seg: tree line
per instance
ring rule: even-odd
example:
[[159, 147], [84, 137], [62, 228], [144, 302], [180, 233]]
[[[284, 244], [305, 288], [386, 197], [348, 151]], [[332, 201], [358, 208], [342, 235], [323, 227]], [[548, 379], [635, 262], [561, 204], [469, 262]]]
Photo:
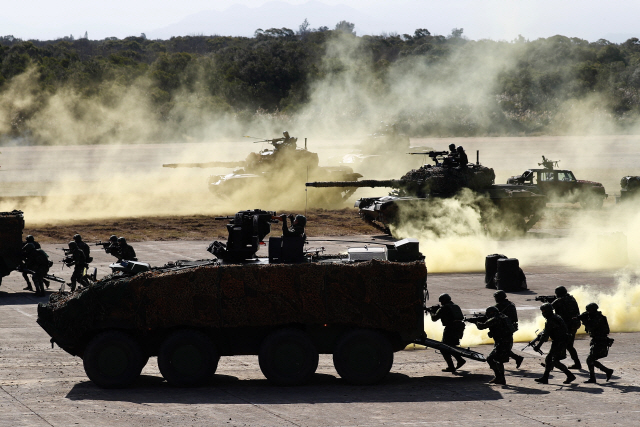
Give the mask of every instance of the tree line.
[[[250, 116], [257, 110], [294, 114], [309, 102], [314, 83], [344, 72], [344, 64], [327, 62], [327, 47], [339, 38], [351, 38], [368, 69], [381, 85], [387, 84], [392, 69], [406, 63], [420, 63], [427, 67], [444, 63], [454, 56], [472, 56], [488, 46], [513, 57], [513, 64], [494, 75], [490, 96], [493, 116], [499, 127], [450, 125], [447, 129], [433, 125], [422, 126], [414, 121], [407, 131], [414, 134], [463, 135], [489, 133], [513, 134], [549, 131], [549, 118], [561, 105], [598, 94], [603, 103], [598, 106], [623, 128], [635, 124], [640, 114], [640, 40], [634, 37], [619, 45], [602, 39], [594, 42], [559, 35], [530, 41], [520, 37], [514, 41], [468, 40], [457, 27], [448, 36], [434, 35], [423, 27], [410, 34], [357, 35], [351, 22], [341, 21], [332, 31], [326, 27], [311, 28], [306, 20], [296, 31], [286, 28], [257, 29], [253, 37], [199, 36], [172, 37], [168, 40], [151, 40], [145, 36], [96, 40], [69, 37], [49, 41], [23, 40], [10, 36], [0, 37], [0, 94], [8, 89], [16, 78], [33, 69], [37, 76], [37, 88], [31, 88], [43, 96], [70, 89], [81, 96], [101, 98], [106, 83], [126, 87], [144, 81], [146, 98], [159, 120], [170, 121], [178, 94], [191, 93], [207, 99], [204, 104], [211, 110]], [[28, 109], [13, 108], [10, 115], [20, 118], [10, 130], [16, 136], [29, 130], [23, 126], [40, 108], [35, 104]]]

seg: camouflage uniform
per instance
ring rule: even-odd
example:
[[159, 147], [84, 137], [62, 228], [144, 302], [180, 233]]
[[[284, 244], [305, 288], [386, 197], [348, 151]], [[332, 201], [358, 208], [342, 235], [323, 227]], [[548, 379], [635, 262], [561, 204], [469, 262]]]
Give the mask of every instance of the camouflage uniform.
[[608, 337], [610, 331], [607, 319], [601, 312], [596, 309], [591, 312], [587, 311], [583, 313], [579, 316], [580, 320], [584, 323], [586, 331], [590, 334], [591, 339], [590, 346], [590, 352], [587, 358], [587, 364], [589, 369], [590, 377], [588, 382], [595, 383], [595, 367], [606, 373], [608, 382], [613, 372], [613, 370], [606, 367], [596, 360], [608, 357], [608, 349], [612, 342]]
[[132, 246], [126, 243], [119, 247], [119, 260], [122, 260], [137, 261], [136, 253], [135, 252]]
[[552, 339], [551, 348], [545, 359], [545, 371], [541, 378], [536, 379], [537, 382], [548, 383], [548, 378], [550, 373], [554, 367], [562, 371], [568, 377], [563, 383], [570, 383], [576, 378], [561, 361], [566, 358], [566, 349], [568, 337], [568, 330], [566, 325], [562, 318], [553, 312], [551, 304], [545, 304], [541, 307], [548, 311], [543, 311], [543, 315], [546, 319], [545, 328], [541, 334], [539, 342], [536, 346], [536, 349], [539, 350], [542, 344], [550, 338]]
[[49, 264], [48, 255], [41, 249], [35, 249], [26, 254], [26, 267], [34, 272], [32, 277], [35, 288], [36, 296], [43, 296], [45, 295], [43, 279], [49, 270]]
[[556, 314], [562, 318], [566, 325], [568, 330], [568, 334], [566, 344], [566, 348], [574, 363], [575, 364], [569, 368], [581, 369], [581, 363], [577, 353], [574, 347], [575, 336], [580, 326], [580, 321], [576, 318], [580, 314], [578, 305], [574, 297], [569, 294], [565, 294], [564, 296], [560, 296], [551, 303]]
[[[463, 335], [465, 327], [463, 314], [459, 306], [450, 301], [444, 303], [436, 312], [431, 315], [431, 319], [433, 322], [440, 320], [445, 328], [443, 334], [442, 343], [451, 346], [458, 346]], [[452, 354], [458, 364], [454, 367], [451, 353], [443, 350], [441, 353], [448, 366], [446, 370], [452, 372], [466, 363], [462, 357], [456, 354]]]
[[[506, 299], [496, 303], [495, 306], [499, 311], [500, 313], [505, 315], [509, 319], [511, 323], [513, 328], [513, 332], [518, 331], [518, 318], [517, 311], [516, 307], [514, 303]], [[517, 367], [519, 367], [524, 359], [524, 357], [516, 354], [512, 351], [509, 351], [509, 357], [517, 362]]]
[[74, 270], [70, 279], [71, 283], [70, 288], [72, 292], [76, 290], [76, 283], [79, 282], [83, 287], [87, 287], [88, 284], [84, 275], [84, 271], [87, 266], [86, 262], [86, 258], [84, 252], [77, 247], [71, 252], [71, 261], [72, 261], [70, 265], [74, 265]]
[[[487, 358], [487, 362], [495, 374], [495, 378], [491, 381], [498, 384], [505, 384], [504, 369], [503, 363], [508, 362], [513, 345], [513, 327], [509, 318], [505, 315], [499, 312], [483, 322], [477, 322], [476, 327], [481, 330], [489, 328], [489, 337], [493, 338], [494, 342], [494, 348]], [[487, 316], [491, 315], [487, 312]]]

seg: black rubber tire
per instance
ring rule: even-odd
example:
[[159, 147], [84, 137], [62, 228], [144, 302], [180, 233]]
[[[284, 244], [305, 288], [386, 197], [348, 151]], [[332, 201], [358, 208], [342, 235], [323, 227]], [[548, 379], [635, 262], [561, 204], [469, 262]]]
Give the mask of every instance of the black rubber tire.
[[340, 377], [352, 385], [366, 385], [378, 383], [387, 375], [393, 364], [394, 356], [391, 344], [387, 337], [376, 331], [365, 329], [357, 329], [346, 332], [342, 335], [336, 344], [333, 355], [334, 366]]
[[198, 331], [185, 329], [176, 331], [167, 337], [161, 345], [158, 354], [158, 366], [162, 375], [170, 385], [178, 387], [197, 387], [209, 383], [217, 368], [220, 356], [214, 344], [208, 336]]
[[105, 388], [124, 388], [130, 386], [140, 375], [145, 358], [137, 341], [126, 333], [119, 331], [107, 331], [99, 334], [92, 339], [85, 349], [83, 356], [83, 363], [85, 371], [90, 380], [100, 387]]
[[496, 288], [495, 280], [495, 275], [497, 271], [497, 263], [499, 259], [507, 259], [506, 255], [498, 254], [492, 254], [485, 257], [485, 284], [487, 288], [494, 289]]
[[307, 334], [297, 329], [291, 328], [276, 330], [266, 337], [261, 346], [259, 353], [259, 362], [260, 368], [266, 378], [275, 385], [286, 386], [302, 385], [309, 381], [318, 367], [319, 355], [315, 345]]
[[498, 290], [509, 291], [519, 291], [521, 287], [521, 279], [518, 259], [512, 258], [500, 259], [497, 262], [496, 287]]

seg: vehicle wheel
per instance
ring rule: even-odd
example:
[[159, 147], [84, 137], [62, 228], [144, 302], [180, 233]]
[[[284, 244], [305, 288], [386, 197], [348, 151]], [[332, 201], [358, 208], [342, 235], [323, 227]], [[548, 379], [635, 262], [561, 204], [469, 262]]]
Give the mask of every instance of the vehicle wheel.
[[299, 330], [289, 328], [275, 331], [264, 340], [259, 353], [259, 362], [260, 368], [266, 378], [274, 384], [285, 386], [300, 385], [309, 381], [317, 369], [319, 357], [317, 349], [307, 334]]
[[83, 360], [84, 369], [89, 379], [101, 388], [122, 388], [130, 386], [139, 376], [143, 366], [144, 359], [139, 343], [127, 334], [119, 331], [107, 331], [98, 335], [91, 340], [84, 351]]
[[334, 366], [339, 375], [350, 384], [361, 385], [375, 384], [382, 380], [388, 373], [392, 367], [394, 358], [392, 346], [387, 337], [376, 331], [364, 329], [357, 329], [345, 333], [337, 342], [333, 356]]
[[161, 345], [158, 354], [158, 366], [162, 375], [170, 385], [181, 387], [191, 387], [204, 385], [209, 382], [216, 370], [220, 356], [215, 346], [209, 337], [200, 332], [192, 330], [179, 330], [170, 335]]

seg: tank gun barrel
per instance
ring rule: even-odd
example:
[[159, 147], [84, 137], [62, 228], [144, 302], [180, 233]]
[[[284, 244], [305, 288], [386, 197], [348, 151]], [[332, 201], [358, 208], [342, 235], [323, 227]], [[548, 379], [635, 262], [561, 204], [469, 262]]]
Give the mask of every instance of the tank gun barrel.
[[370, 188], [383, 187], [398, 188], [402, 187], [407, 183], [403, 180], [362, 180], [360, 181], [330, 181], [308, 182], [305, 185], [309, 187], [328, 188], [326, 187], [354, 187], [358, 188], [365, 187], [372, 187]]
[[228, 162], [224, 162], [214, 161], [213, 162], [199, 163], [181, 163], [163, 164], [162, 167], [173, 168], [177, 168], [181, 167], [188, 168], [204, 168], [225, 167], [230, 168], [237, 167], [241, 167], [245, 166], [245, 161]]

